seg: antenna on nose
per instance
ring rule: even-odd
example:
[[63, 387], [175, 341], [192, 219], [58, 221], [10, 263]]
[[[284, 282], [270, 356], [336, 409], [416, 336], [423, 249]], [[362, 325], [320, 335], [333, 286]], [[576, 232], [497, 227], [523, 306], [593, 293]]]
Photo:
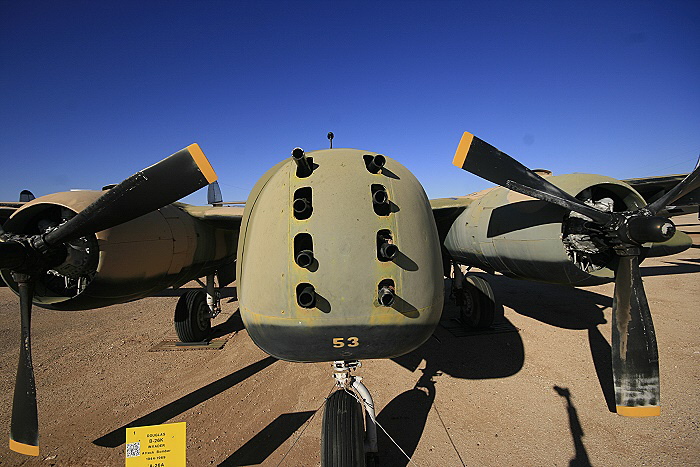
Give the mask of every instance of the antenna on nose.
[[333, 140], [334, 136], [333, 132], [329, 132], [327, 135], [327, 137], [330, 142], [330, 149], [334, 148], [333, 147]]

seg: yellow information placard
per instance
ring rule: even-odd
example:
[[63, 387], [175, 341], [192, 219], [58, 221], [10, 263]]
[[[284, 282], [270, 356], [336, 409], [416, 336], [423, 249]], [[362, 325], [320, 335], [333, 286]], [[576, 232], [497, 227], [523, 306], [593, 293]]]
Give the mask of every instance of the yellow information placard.
[[186, 467], [186, 422], [169, 424], [126, 428], [126, 467]]

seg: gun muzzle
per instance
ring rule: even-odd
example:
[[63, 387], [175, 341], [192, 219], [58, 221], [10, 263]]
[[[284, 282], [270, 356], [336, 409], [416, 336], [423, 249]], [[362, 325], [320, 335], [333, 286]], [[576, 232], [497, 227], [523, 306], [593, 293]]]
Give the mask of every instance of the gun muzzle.
[[391, 243], [385, 238], [380, 245], [378, 251], [378, 258], [382, 261], [389, 261], [395, 258], [398, 253], [398, 248], [395, 244]]
[[388, 195], [386, 191], [382, 188], [375, 191], [374, 192], [372, 196], [372, 200], [374, 204], [378, 206], [387, 204], [388, 202]]
[[390, 306], [394, 303], [395, 299], [395, 294], [394, 287], [390, 286], [384, 286], [379, 289], [378, 299], [379, 303], [383, 306]]
[[314, 308], [316, 300], [316, 295], [314, 287], [310, 284], [301, 284], [297, 288], [297, 302], [301, 307], [306, 308]]
[[298, 265], [303, 268], [308, 268], [313, 263], [314, 257], [313, 251], [309, 250], [302, 250], [296, 255], [295, 260]]
[[307, 157], [303, 149], [296, 147], [292, 152], [292, 157], [297, 165], [297, 171], [296, 173], [297, 177], [302, 178], [308, 177], [313, 171], [312, 165], [309, 157]]
[[369, 155], [365, 156], [365, 160], [366, 166], [368, 171], [374, 174], [378, 173], [386, 163], [386, 160], [384, 156], [379, 154], [373, 156]]

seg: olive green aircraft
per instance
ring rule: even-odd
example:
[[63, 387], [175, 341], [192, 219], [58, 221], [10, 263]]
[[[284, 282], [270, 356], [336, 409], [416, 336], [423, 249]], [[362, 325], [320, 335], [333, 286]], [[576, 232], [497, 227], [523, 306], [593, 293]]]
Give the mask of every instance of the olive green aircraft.
[[[196, 143], [104, 190], [57, 193], [2, 206], [11, 211], [0, 236], [0, 275], [20, 299], [21, 339], [11, 424], [10, 449], [29, 455], [39, 455], [36, 391], [31, 354], [30, 324], [32, 304], [56, 310], [86, 310], [134, 300], [198, 279], [203, 289], [189, 290], [178, 299], [173, 319], [180, 340], [191, 342], [206, 340], [212, 318], [220, 312], [219, 289], [236, 281], [240, 313], [250, 338], [272, 357], [294, 362], [333, 362], [338, 389], [326, 401], [322, 437], [323, 465], [362, 465], [378, 448], [371, 394], [354, 373], [360, 360], [396, 357], [416, 349], [432, 335], [442, 313], [444, 275], [452, 276], [457, 299], [465, 309], [464, 319], [475, 326], [488, 327], [493, 319], [494, 293], [483, 277], [463, 274], [462, 265], [524, 279], [580, 285], [614, 280], [612, 355], [618, 414], [636, 416], [659, 415], [658, 353], [651, 317], [638, 266], [647, 255], [676, 253], [690, 246], [690, 239], [658, 212], [700, 186], [699, 168], [649, 204], [630, 184], [607, 177], [581, 174], [543, 177], [473, 135], [464, 133], [453, 163], [500, 186], [469, 196], [429, 201], [416, 177], [397, 161], [380, 154], [353, 149], [293, 150], [291, 157], [276, 164], [256, 183], [243, 208], [220, 202], [215, 172]], [[192, 206], [175, 201], [209, 184], [212, 206]]]

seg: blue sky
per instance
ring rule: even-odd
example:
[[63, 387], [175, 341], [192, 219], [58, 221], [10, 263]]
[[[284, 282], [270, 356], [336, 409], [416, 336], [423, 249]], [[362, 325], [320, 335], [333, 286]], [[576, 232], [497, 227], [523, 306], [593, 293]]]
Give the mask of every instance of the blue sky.
[[[700, 1], [569, 2], [565, 1], [393, 1], [389, 2], [233, 1], [0, 1], [0, 135], [3, 169], [0, 179], [0, 200], [15, 200], [25, 187], [39, 195], [75, 188], [97, 188], [118, 181], [195, 141], [199, 143], [218, 172], [225, 200], [244, 200], [257, 178], [297, 146], [307, 150], [327, 148], [327, 131], [336, 133], [335, 146], [377, 151], [400, 161], [416, 174], [430, 197], [458, 196], [490, 185], [450, 165], [462, 131], [470, 131], [533, 168], [542, 166], [557, 173], [590, 172], [625, 178], [692, 171], [700, 148]], [[188, 202], [205, 203], [205, 191], [187, 197]]]

